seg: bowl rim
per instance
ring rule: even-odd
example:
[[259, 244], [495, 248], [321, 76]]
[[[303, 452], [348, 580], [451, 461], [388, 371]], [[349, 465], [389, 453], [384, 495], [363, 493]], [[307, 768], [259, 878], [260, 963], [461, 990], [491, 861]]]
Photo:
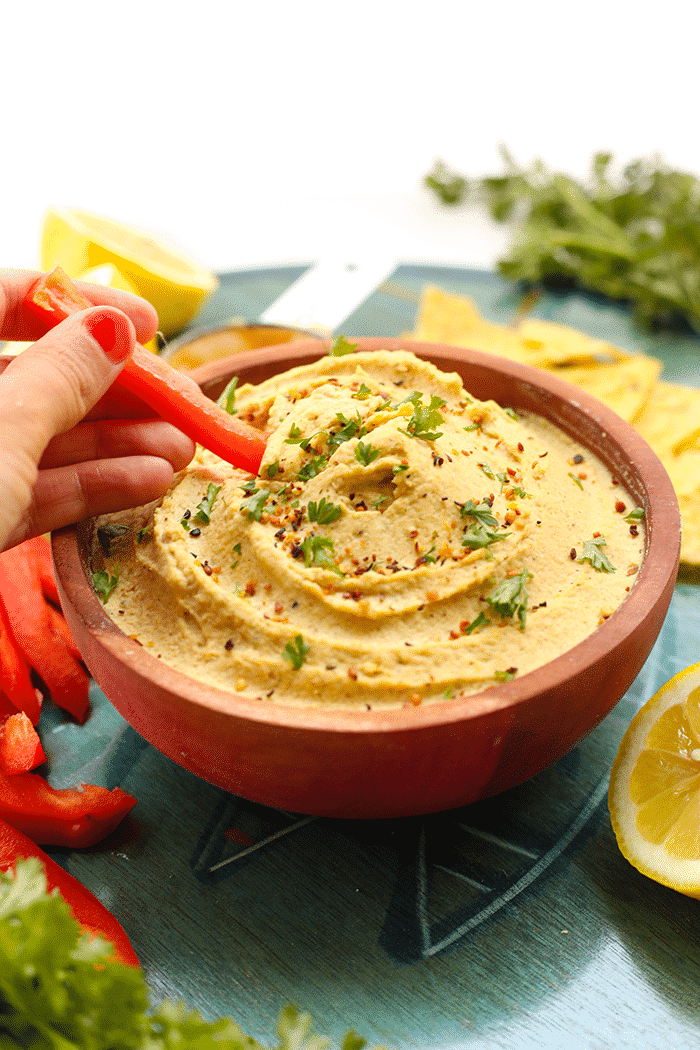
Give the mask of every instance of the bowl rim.
[[[633, 427], [601, 402], [557, 376], [502, 357], [463, 348], [399, 338], [361, 337], [351, 339], [362, 350], [408, 350], [428, 359], [449, 359], [457, 364], [508, 375], [526, 392], [544, 392], [552, 403], [573, 405], [572, 420], [587, 416], [611, 449], [628, 462], [630, 477], [638, 483], [635, 498], [644, 505], [646, 546], [643, 561], [627, 597], [598, 628], [570, 649], [532, 671], [472, 695], [419, 706], [364, 709], [306, 707], [254, 700], [205, 684], [165, 664], [124, 633], [105, 611], [90, 581], [90, 563], [96, 518], [56, 531], [51, 540], [58, 585], [88, 630], [116, 656], [125, 661], [144, 681], [157, 682], [159, 689], [176, 694], [183, 703], [278, 728], [353, 734], [411, 732], [489, 716], [495, 709], [516, 708], [534, 698], [565, 686], [565, 682], [594, 667], [613, 650], [623, 645], [654, 611], [666, 591], [671, 591], [677, 575], [680, 549], [680, 517], [677, 498], [670, 479], [658, 457]], [[325, 356], [328, 345], [315, 339], [246, 351], [212, 361], [188, 373], [208, 392], [233, 374], [257, 367], [287, 369]], [[85, 586], [66, 594], [65, 579], [77, 570]], [[589, 449], [602, 459], [601, 450]]]

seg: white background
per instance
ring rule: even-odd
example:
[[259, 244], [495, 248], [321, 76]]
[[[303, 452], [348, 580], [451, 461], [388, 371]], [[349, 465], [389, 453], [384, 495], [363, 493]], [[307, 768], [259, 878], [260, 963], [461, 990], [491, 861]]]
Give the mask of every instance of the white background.
[[0, 25], [3, 102], [0, 108], [0, 266], [36, 266], [42, 214], [50, 204], [80, 207], [139, 226], [174, 243], [216, 270], [308, 260], [331, 255], [390, 254], [400, 259], [491, 266], [507, 235], [470, 209], [446, 210], [420, 186], [437, 156], [469, 176], [500, 171], [498, 144], [503, 141], [521, 163], [540, 156], [551, 166], [584, 176], [594, 150], [611, 149], [621, 163], [658, 151], [671, 165], [700, 173], [698, 118], [698, 8], [693, 0], [667, 0], [663, 3], [553, 0], [422, 1], [251, 0], [247, 2], [116, 0], [18, 2], [3, 4]]

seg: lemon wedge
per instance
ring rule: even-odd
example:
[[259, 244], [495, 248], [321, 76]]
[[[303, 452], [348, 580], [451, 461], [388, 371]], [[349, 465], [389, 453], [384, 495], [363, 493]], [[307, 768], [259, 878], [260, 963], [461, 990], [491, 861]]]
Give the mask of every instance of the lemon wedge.
[[41, 267], [46, 271], [59, 264], [70, 277], [77, 278], [88, 270], [106, 264], [112, 264], [138, 294], [149, 301], [158, 312], [160, 329], [167, 338], [182, 330], [217, 287], [219, 282], [212, 272], [179, 254], [168, 246], [127, 225], [77, 209], [50, 208], [45, 215], [41, 235]]
[[611, 773], [608, 800], [612, 824], [621, 853], [643, 874], [688, 896], [700, 898], [700, 666], [700, 662], [677, 674], [659, 690], [635, 716], [622, 739]]

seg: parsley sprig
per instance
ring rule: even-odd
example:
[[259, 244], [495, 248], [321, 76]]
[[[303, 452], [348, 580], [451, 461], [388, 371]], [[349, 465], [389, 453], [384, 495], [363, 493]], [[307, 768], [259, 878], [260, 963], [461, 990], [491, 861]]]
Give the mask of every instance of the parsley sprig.
[[502, 618], [517, 616], [522, 630], [525, 628], [528, 598], [527, 583], [533, 577], [527, 570], [523, 570], [520, 574], [505, 578], [486, 599], [486, 600]]
[[111, 575], [107, 570], [100, 570], [92, 575], [92, 580], [94, 589], [103, 604], [105, 604], [116, 587], [119, 580], [119, 568], [114, 564]]
[[413, 404], [413, 413], [408, 422], [406, 428], [398, 428], [409, 437], [418, 438], [427, 441], [434, 441], [443, 435], [439, 432], [434, 429], [444, 423], [444, 419], [438, 410], [447, 403], [437, 395], [431, 395], [430, 404], [425, 406], [422, 401], [424, 395], [420, 392], [414, 392], [396, 407], [408, 403]]
[[616, 570], [605, 553], [602, 548], [607, 546], [606, 540], [604, 536], [598, 536], [584, 542], [582, 555], [576, 559], [580, 563], [588, 561], [596, 571], [610, 573], [614, 573]]
[[203, 499], [197, 506], [193, 521], [202, 524], [209, 524], [211, 517], [213, 506], [221, 487], [210, 483], [208, 486], [206, 495]]
[[305, 642], [302, 635], [298, 634], [293, 641], [288, 641], [282, 654], [284, 658], [290, 661], [295, 670], [299, 670], [302, 666], [310, 650], [310, 646]]
[[329, 570], [341, 576], [345, 575], [338, 567], [333, 560], [335, 553], [333, 541], [329, 538], [310, 535], [301, 543], [301, 547], [307, 567], [318, 566]]
[[321, 524], [330, 524], [338, 519], [341, 514], [341, 507], [322, 497], [319, 502], [313, 501], [309, 502], [307, 509], [307, 513], [309, 521]]

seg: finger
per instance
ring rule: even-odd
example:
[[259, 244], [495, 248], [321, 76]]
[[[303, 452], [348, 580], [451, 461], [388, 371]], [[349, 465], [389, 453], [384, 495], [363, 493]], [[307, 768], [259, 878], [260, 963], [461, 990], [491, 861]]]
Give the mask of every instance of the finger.
[[134, 327], [125, 314], [107, 307], [95, 307], [68, 318], [31, 347], [13, 359], [0, 378], [0, 478], [3, 484], [3, 498], [0, 502], [0, 550], [6, 546], [8, 536], [14, 532], [31, 506], [39, 461], [52, 438], [76, 425], [109, 387], [134, 347]]
[[37, 463], [52, 438], [76, 425], [99, 400], [117, 376], [135, 344], [134, 328], [130, 320], [122, 313], [106, 307], [97, 307], [77, 314], [67, 319], [14, 359], [3, 373], [0, 384], [0, 414], [7, 443], [24, 451]]
[[22, 521], [10, 532], [4, 545], [0, 542], [0, 549], [8, 548], [24, 540], [100, 514], [112, 513], [148, 503], [163, 496], [172, 482], [174, 475], [171, 463], [156, 457], [127, 457], [119, 459], [100, 460], [40, 471], [33, 492], [33, 498]]
[[[38, 318], [24, 307], [23, 300], [33, 283], [41, 276], [41, 272], [0, 270], [0, 339], [23, 340], [36, 340], [45, 333], [46, 329]], [[85, 282], [75, 281], [77, 287], [94, 305], [105, 305], [122, 310], [133, 323], [138, 341], [144, 343], [152, 338], [158, 327], [157, 313], [150, 303], [135, 295], [116, 289]]]
[[151, 419], [143, 421], [117, 420], [100, 420], [83, 422], [64, 434], [59, 435], [50, 442], [40, 462], [40, 469], [48, 469], [88, 461], [139, 455], [156, 456], [168, 461], [176, 472], [182, 469], [193, 459], [195, 444], [177, 429], [160, 420]]

